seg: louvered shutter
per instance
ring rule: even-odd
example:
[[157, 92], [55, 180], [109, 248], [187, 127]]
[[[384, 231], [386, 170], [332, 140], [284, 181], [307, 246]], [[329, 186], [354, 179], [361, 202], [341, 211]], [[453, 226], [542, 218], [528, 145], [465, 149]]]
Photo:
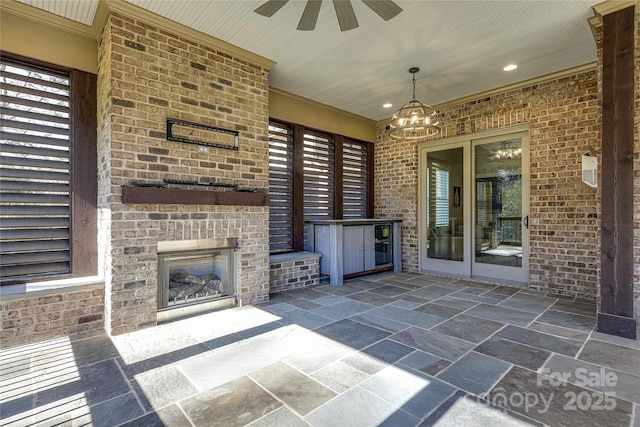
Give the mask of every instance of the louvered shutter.
[[347, 140], [345, 139], [343, 146], [343, 218], [347, 219], [352, 218], [367, 218], [368, 196], [368, 171], [367, 156], [368, 145], [363, 143]]
[[323, 219], [333, 219], [334, 211], [334, 148], [332, 136], [315, 132], [306, 131], [304, 137], [304, 215], [305, 221]]
[[70, 273], [70, 92], [68, 75], [8, 60], [3, 58], [0, 67], [0, 265], [3, 282], [18, 277], [38, 277]]
[[269, 162], [271, 203], [270, 208], [270, 253], [277, 253], [304, 250], [308, 245], [306, 221], [349, 218], [366, 218], [370, 215], [372, 200], [372, 179], [373, 145], [368, 143], [349, 139], [342, 136], [316, 130], [310, 130], [299, 124], [285, 124], [272, 119], [269, 124]]
[[293, 210], [293, 149], [292, 128], [278, 123], [271, 122], [269, 128], [269, 180], [270, 202], [270, 253], [284, 252], [293, 250], [293, 226], [292, 222]]

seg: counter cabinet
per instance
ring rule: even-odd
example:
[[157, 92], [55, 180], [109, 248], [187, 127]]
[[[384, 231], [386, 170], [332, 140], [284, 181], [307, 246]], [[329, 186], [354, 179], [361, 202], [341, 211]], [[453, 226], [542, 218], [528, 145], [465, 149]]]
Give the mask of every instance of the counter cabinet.
[[320, 220], [307, 222], [308, 232], [307, 250], [322, 254], [320, 265], [320, 275], [329, 276], [331, 285], [342, 285], [344, 277], [389, 270], [401, 272], [401, 246], [400, 242], [401, 228], [401, 220], [379, 219], [359, 219], [355, 220]]

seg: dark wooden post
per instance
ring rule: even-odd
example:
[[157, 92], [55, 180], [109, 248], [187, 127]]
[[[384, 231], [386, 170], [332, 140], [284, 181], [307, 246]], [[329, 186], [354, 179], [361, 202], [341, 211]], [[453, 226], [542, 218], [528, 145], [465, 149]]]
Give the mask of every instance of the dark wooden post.
[[375, 173], [374, 175], [375, 167], [375, 157], [374, 152], [375, 146], [370, 142], [367, 146], [367, 218], [374, 218], [375, 214]]
[[71, 261], [73, 276], [78, 277], [94, 276], [98, 274], [97, 217], [97, 106], [97, 75], [78, 70], [71, 70], [71, 132], [72, 196], [71, 204], [72, 210], [71, 230], [72, 230]]
[[292, 221], [293, 235], [293, 249], [296, 251], [302, 251], [307, 249], [304, 246], [304, 196], [304, 127], [295, 123], [293, 126], [293, 138], [294, 142], [293, 149], [293, 187], [292, 191], [293, 205]]
[[343, 219], [343, 206], [344, 182], [343, 177], [344, 155], [344, 137], [340, 135], [334, 135], [334, 214], [333, 219]]
[[633, 316], [633, 201], [634, 187], [633, 164], [634, 120], [634, 21], [635, 7], [632, 6], [603, 16], [602, 128], [601, 241], [600, 302], [598, 316], [598, 332], [636, 339], [636, 322]]

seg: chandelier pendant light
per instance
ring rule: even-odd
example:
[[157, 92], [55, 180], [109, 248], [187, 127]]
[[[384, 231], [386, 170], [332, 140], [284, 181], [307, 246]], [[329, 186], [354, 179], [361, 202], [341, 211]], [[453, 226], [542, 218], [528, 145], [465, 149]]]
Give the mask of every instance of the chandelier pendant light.
[[522, 155], [522, 148], [510, 142], [505, 142], [507, 143], [502, 143], [500, 148], [493, 151], [491, 157], [496, 160], [507, 159], [512, 159], [518, 157]]
[[410, 102], [404, 105], [398, 110], [392, 116], [388, 132], [391, 137], [397, 139], [406, 139], [411, 140], [427, 138], [439, 134], [441, 130], [437, 117], [436, 112], [431, 106], [422, 103], [416, 99], [415, 90], [416, 81], [415, 74], [421, 70], [417, 67], [412, 67], [408, 71], [413, 74], [413, 96]]

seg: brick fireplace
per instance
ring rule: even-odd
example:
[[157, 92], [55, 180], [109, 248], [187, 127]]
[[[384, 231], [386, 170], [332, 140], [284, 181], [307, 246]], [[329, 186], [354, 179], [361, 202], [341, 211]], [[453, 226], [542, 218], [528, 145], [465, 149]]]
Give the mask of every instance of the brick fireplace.
[[[105, 328], [112, 334], [120, 334], [155, 325], [158, 320], [158, 274], [159, 246], [175, 241], [233, 239], [237, 242], [233, 275], [237, 284], [236, 295], [238, 304], [255, 303], [269, 299], [268, 180], [268, 60], [256, 64], [226, 54], [204, 42], [161, 30], [148, 23], [116, 13], [110, 13], [99, 42], [99, 65], [98, 88], [99, 227], [100, 269], [105, 278]], [[223, 148], [167, 140], [167, 117], [238, 132], [238, 149]], [[207, 136], [195, 129], [188, 137], [198, 140]], [[181, 185], [166, 185], [167, 181], [188, 183]]]

